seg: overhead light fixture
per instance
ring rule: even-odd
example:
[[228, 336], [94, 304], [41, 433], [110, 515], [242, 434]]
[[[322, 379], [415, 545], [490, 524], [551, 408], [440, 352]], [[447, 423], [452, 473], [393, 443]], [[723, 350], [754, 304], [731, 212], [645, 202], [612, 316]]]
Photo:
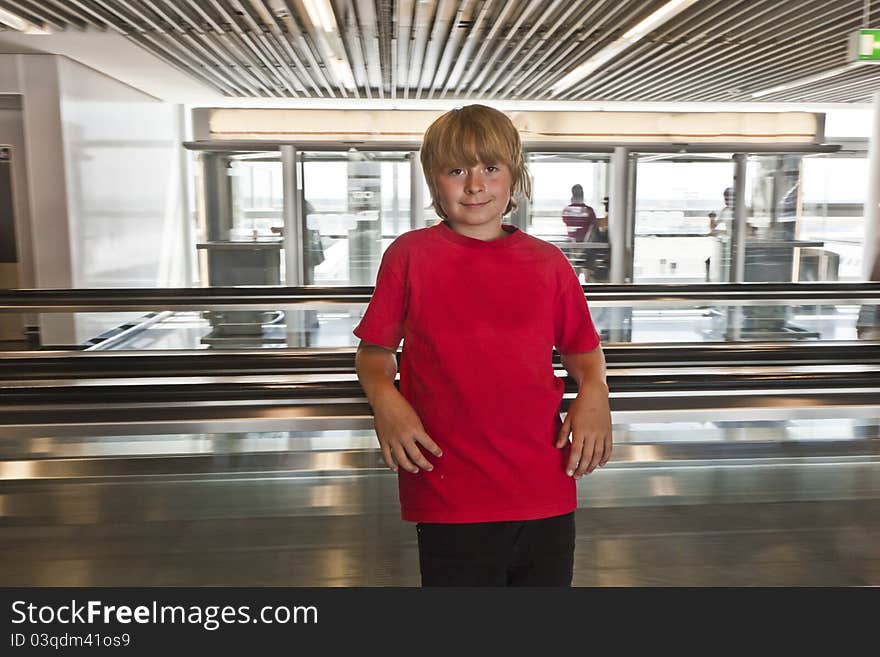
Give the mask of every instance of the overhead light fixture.
[[336, 56], [331, 56], [328, 61], [336, 77], [349, 89], [354, 89], [355, 85], [355, 81], [351, 69], [346, 60]]
[[623, 51], [643, 38], [655, 28], [677, 15], [699, 0], [671, 0], [654, 12], [607, 46], [584, 62], [554, 84], [550, 91], [551, 96], [557, 95], [583, 79]]
[[752, 93], [752, 98], [758, 98], [799, 87], [804, 86], [848, 72], [864, 65], [864, 62], [856, 61], [836, 68], [779, 85]]
[[32, 23], [13, 13], [7, 10], [0, 8], [0, 22], [16, 31], [28, 34], [46, 35], [52, 33], [50, 29]]
[[303, 4], [307, 12], [312, 23], [316, 26], [320, 26], [325, 32], [332, 33], [338, 32], [338, 28], [332, 8], [328, 0], [303, 0]]

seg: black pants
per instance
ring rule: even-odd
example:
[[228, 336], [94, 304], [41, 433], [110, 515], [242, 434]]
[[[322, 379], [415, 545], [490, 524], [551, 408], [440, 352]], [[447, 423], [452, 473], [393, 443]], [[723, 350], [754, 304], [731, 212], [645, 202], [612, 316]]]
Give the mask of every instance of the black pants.
[[417, 528], [422, 586], [546, 586], [571, 587], [575, 538], [574, 512], [565, 515], [536, 520], [477, 523], [418, 523]]

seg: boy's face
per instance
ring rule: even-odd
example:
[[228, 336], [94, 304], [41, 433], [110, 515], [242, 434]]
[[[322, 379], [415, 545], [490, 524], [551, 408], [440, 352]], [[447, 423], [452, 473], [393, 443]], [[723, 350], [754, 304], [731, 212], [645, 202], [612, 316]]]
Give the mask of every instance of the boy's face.
[[512, 175], [508, 166], [502, 163], [488, 163], [478, 162], [475, 166], [454, 165], [435, 173], [435, 184], [439, 196], [438, 201], [453, 228], [459, 227], [467, 229], [500, 224], [502, 216], [510, 200], [512, 181]]

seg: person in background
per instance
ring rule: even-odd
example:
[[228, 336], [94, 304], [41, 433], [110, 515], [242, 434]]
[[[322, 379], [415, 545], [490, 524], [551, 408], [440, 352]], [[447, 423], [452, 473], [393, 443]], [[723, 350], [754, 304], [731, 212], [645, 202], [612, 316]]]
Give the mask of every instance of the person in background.
[[583, 187], [579, 184], [575, 184], [571, 189], [572, 195], [570, 204], [563, 209], [562, 218], [568, 229], [568, 237], [576, 242], [589, 242], [596, 225], [596, 216], [594, 210], [584, 202]]

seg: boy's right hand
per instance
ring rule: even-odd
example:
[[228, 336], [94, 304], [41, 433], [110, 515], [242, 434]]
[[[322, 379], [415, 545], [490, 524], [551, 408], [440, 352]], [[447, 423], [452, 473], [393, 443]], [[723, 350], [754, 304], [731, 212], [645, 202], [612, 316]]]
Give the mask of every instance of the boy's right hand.
[[426, 459], [419, 446], [419, 444], [438, 457], [442, 456], [442, 451], [425, 431], [418, 416], [412, 407], [397, 390], [389, 391], [373, 403], [376, 434], [386, 463], [396, 473], [399, 466], [414, 474], [419, 472], [419, 468], [429, 471], [433, 470], [433, 465]]

